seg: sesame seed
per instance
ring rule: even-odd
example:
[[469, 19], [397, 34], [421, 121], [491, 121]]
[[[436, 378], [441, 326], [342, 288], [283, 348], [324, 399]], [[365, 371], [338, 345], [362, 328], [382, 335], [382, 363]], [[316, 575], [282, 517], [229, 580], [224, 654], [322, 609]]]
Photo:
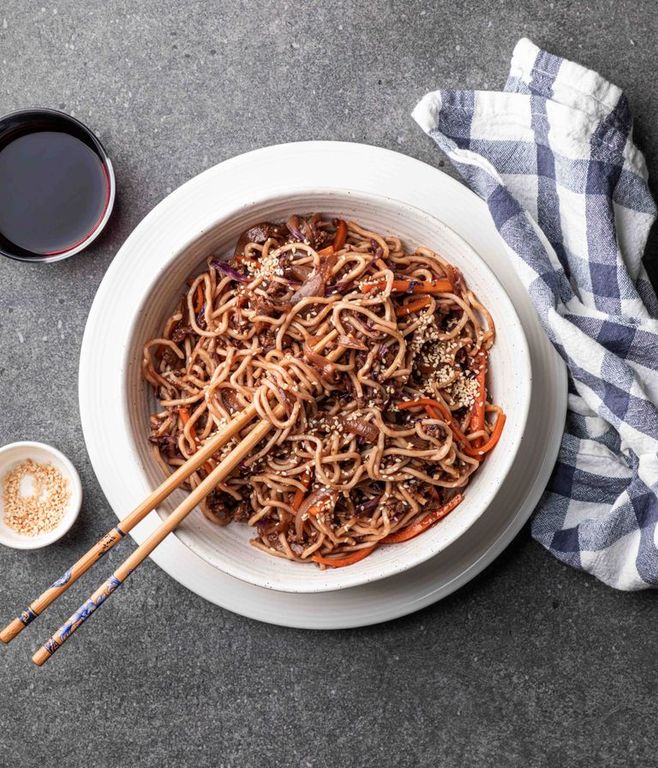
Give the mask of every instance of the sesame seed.
[[11, 528], [23, 535], [34, 536], [47, 532], [56, 528], [63, 516], [70, 497], [68, 481], [54, 465], [36, 463], [32, 459], [28, 459], [13, 468], [3, 479], [3, 500], [5, 523]]

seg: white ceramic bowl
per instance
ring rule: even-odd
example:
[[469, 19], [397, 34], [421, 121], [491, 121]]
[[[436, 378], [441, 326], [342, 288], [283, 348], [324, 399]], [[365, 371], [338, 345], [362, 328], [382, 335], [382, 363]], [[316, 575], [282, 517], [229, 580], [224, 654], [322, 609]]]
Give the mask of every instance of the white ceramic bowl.
[[18, 549], [38, 549], [54, 543], [67, 533], [77, 518], [80, 510], [82, 498], [82, 490], [79, 475], [70, 460], [59, 451], [49, 445], [37, 442], [24, 441], [10, 444], [0, 448], [0, 482], [13, 467], [29, 458], [37, 463], [52, 464], [68, 480], [70, 495], [68, 503], [60, 523], [52, 530], [36, 536], [28, 536], [20, 534], [5, 524], [2, 494], [0, 492], [0, 544]]
[[[154, 489], [162, 480], [162, 470], [153, 459], [148, 441], [148, 416], [156, 404], [141, 377], [142, 346], [147, 339], [157, 334], [178, 302], [186, 277], [203, 267], [208, 254], [231, 251], [240, 233], [249, 225], [262, 220], [284, 221], [290, 214], [315, 211], [354, 220], [378, 232], [399, 235], [407, 246], [425, 245], [437, 251], [463, 271], [468, 283], [491, 313], [499, 333], [490, 358], [493, 399], [502, 406], [508, 418], [501, 440], [469, 484], [463, 503], [456, 510], [423, 535], [400, 545], [382, 547], [364, 560], [347, 568], [319, 570], [316, 566], [299, 564], [268, 556], [248, 543], [254, 532], [242, 523], [221, 528], [211, 523], [196, 509], [174, 533], [184, 544], [216, 568], [255, 585], [289, 592], [315, 592], [337, 590], [384, 578], [411, 568], [435, 555], [464, 533], [486, 510], [512, 465], [526, 425], [531, 389], [531, 372], [527, 343], [515, 309], [494, 275], [469, 245], [445, 225], [420, 210], [391, 199], [358, 192], [314, 189], [302, 189], [254, 201], [248, 205], [222, 211], [193, 231], [181, 221], [172, 220], [167, 233], [168, 253], [163, 254], [161, 270], [140, 288], [141, 305], [125, 307], [133, 318], [130, 340], [124, 354], [125, 389], [121, 394], [123, 421], [130, 434], [132, 454], [139, 460], [136, 469]], [[177, 491], [159, 508], [159, 514], [166, 515], [182, 500], [184, 491]]]

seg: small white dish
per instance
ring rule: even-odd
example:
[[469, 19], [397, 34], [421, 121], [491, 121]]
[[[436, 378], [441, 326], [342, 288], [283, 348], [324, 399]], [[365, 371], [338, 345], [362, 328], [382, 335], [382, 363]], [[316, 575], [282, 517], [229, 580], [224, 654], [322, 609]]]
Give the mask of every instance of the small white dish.
[[30, 458], [36, 463], [51, 464], [68, 480], [70, 495], [64, 514], [59, 524], [53, 529], [45, 533], [34, 536], [23, 535], [6, 525], [4, 511], [3, 495], [0, 491], [0, 544], [17, 549], [36, 549], [44, 547], [57, 541], [69, 531], [79, 514], [82, 498], [82, 489], [79, 475], [70, 460], [55, 448], [43, 443], [27, 441], [10, 443], [0, 449], [0, 486], [6, 474], [18, 464]]

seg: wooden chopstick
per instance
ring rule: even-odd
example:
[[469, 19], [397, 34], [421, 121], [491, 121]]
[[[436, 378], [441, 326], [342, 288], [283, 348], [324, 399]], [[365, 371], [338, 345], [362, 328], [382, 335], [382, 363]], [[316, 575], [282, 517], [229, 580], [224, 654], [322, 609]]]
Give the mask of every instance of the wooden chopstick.
[[[0, 640], [7, 643], [18, 634], [53, 602], [182, 482], [229, 440], [245, 428], [258, 414], [254, 405], [250, 405], [223, 428], [159, 486], [147, 499], [110, 531], [70, 569], [0, 633]], [[240, 461], [274, 426], [271, 422], [263, 420], [240, 442], [167, 519], [68, 620], [34, 655], [33, 660], [40, 667], [84, 621], [130, 574], [213, 488], [225, 479]], [[339, 335], [334, 329], [314, 345], [313, 349], [318, 353]], [[326, 356], [329, 361], [335, 362], [345, 351], [345, 347], [339, 345]], [[273, 410], [277, 418], [286, 411], [282, 403]]]
[[138, 506], [107, 533], [69, 569], [47, 589], [18, 616], [11, 621], [0, 633], [0, 641], [8, 643], [14, 638], [86, 572], [96, 562], [111, 549], [150, 512], [158, 506], [176, 488], [233, 437], [244, 429], [258, 414], [254, 405], [248, 407], [224, 426], [191, 457], [173, 473]]
[[[50, 657], [84, 622], [134, 571], [144, 560], [182, 521], [199, 502], [230, 474], [249, 453], [268, 433], [275, 426], [269, 421], [261, 420], [248, 434], [186, 498], [167, 518], [115, 571], [92, 595], [55, 633], [32, 657], [33, 662], [41, 667]], [[273, 411], [277, 418], [285, 412], [283, 405], [278, 405]]]
[[[256, 408], [251, 404], [203, 445], [197, 452], [174, 472], [137, 507], [108, 532], [69, 569], [13, 620], [0, 631], [0, 642], [8, 643], [17, 636], [85, 573], [107, 552], [111, 549], [151, 511], [155, 508], [193, 472], [200, 467], [227, 442], [237, 434], [257, 416]], [[319, 352], [339, 335], [335, 328], [314, 346], [315, 351]], [[345, 349], [339, 346], [328, 355], [328, 359], [337, 360]]]

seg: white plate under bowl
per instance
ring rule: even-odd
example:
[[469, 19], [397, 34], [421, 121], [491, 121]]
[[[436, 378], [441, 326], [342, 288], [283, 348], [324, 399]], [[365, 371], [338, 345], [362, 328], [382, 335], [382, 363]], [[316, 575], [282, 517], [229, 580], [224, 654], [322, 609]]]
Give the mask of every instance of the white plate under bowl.
[[[162, 260], [158, 270], [129, 295], [121, 291], [121, 310], [134, 318], [123, 362], [125, 378], [119, 423], [128, 423], [131, 447], [121, 471], [127, 483], [145, 487], [145, 494], [164, 480], [161, 466], [153, 458], [152, 446], [148, 440], [150, 414], [158, 409], [141, 374], [142, 348], [148, 339], [159, 336], [166, 319], [178, 308], [185, 280], [204, 266], [210, 254], [232, 253], [241, 232], [259, 221], [284, 221], [293, 213], [321, 212], [328, 216], [352, 220], [381, 234], [399, 236], [408, 249], [426, 245], [463, 271], [467, 283], [490, 312], [496, 327], [502, 329], [491, 351], [490, 362], [492, 398], [508, 416], [500, 442], [473, 477], [457, 510], [422, 535], [400, 545], [381, 547], [364, 560], [347, 568], [321, 570], [312, 563], [302, 564], [270, 556], [248, 543], [255, 531], [244, 523], [219, 527], [208, 520], [199, 509], [193, 511], [174, 533], [181, 541], [219, 570], [261, 587], [292, 592], [321, 592], [347, 588], [388, 577], [420, 564], [456, 540], [480, 517], [496, 494], [511, 467], [524, 434], [530, 400], [531, 382], [529, 355], [523, 330], [512, 304], [495, 276], [468, 244], [445, 225], [419, 209], [389, 198], [348, 191], [320, 190], [308, 187], [240, 205], [214, 206], [211, 211], [195, 205], [193, 216], [187, 206], [180, 205], [158, 232], [158, 240], [151, 247], [168, 244], [172, 256]], [[170, 513], [187, 495], [183, 490], [174, 492], [159, 508], [162, 515]], [[131, 236], [121, 250], [120, 257], [127, 252], [132, 261], [139, 259], [140, 240]]]
[[[83, 342], [80, 369], [80, 402], [82, 423], [91, 460], [102, 487], [118, 517], [124, 517], [143, 497], [146, 489], [123, 482], [122, 469], [131, 447], [126, 425], [117, 420], [117, 396], [125, 385], [122, 363], [132, 327], [116, 298], [126, 293], [138, 304], [139, 298], [130, 286], [150, 281], [172, 255], [166, 244], [158, 242], [157, 233], [181, 205], [191, 212], [198, 204], [211, 211], [228, 203], [249, 205], [256, 189], [262, 195], [284, 194], [315, 181], [322, 189], [351, 190], [390, 197], [419, 208], [447, 223], [483, 257], [505, 288], [521, 320], [530, 349], [533, 384], [529, 417], [522, 445], [511, 472], [484, 514], [456, 541], [427, 562], [394, 577], [345, 590], [314, 594], [293, 594], [264, 589], [233, 578], [208, 563], [173, 535], [167, 538], [151, 557], [178, 581], [210, 601], [246, 616], [281, 625], [322, 629], [368, 625], [406, 614], [440, 599], [475, 576], [503, 550], [530, 515], [545, 486], [557, 455], [566, 409], [566, 374], [563, 364], [550, 345], [540, 327], [526, 293], [513, 270], [484, 204], [463, 186], [440, 171], [404, 155], [364, 145], [330, 142], [310, 142], [271, 147], [234, 158], [210, 169], [179, 188], [147, 216], [130, 237], [138, 248], [118, 255], [108, 271], [91, 310]], [[154, 512], [131, 532], [136, 541], [142, 542], [161, 522]]]

